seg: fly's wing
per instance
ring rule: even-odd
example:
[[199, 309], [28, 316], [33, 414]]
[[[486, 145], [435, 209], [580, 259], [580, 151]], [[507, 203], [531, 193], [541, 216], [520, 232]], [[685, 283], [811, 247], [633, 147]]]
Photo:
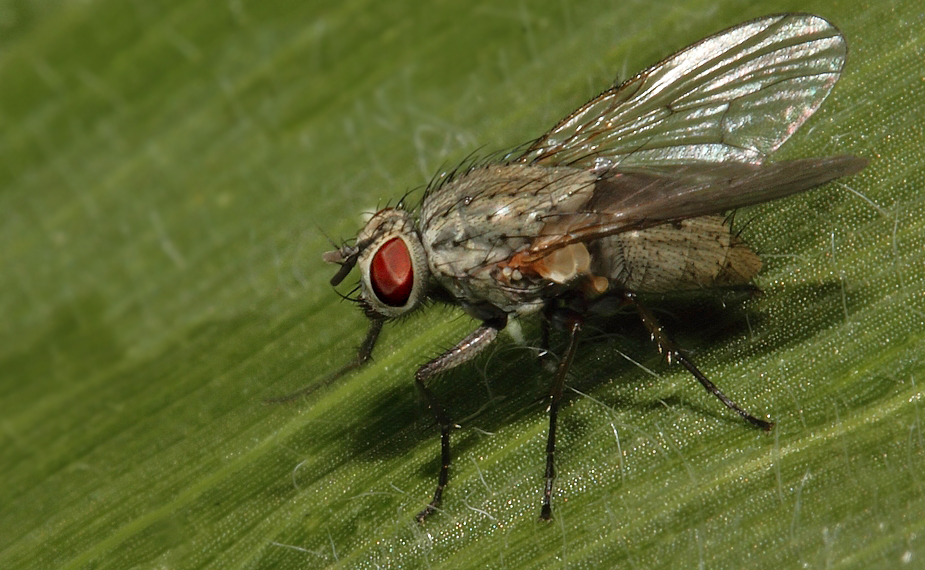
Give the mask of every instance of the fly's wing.
[[565, 165], [586, 169], [639, 166], [654, 167], [678, 164], [732, 162], [757, 164], [786, 141], [822, 103], [841, 74], [846, 55], [846, 43], [838, 30], [823, 18], [808, 14], [788, 14], [765, 17], [733, 27], [692, 45], [589, 101], [532, 144], [516, 161], [545, 165]]
[[718, 213], [771, 200], [804, 191], [834, 179], [858, 173], [868, 163], [865, 159], [852, 156], [836, 156], [759, 164], [730, 162], [718, 164], [698, 163], [660, 168], [656, 170], [634, 169], [614, 171], [600, 178], [590, 199], [580, 211], [547, 215], [540, 236], [533, 240], [522, 256], [524, 262], [536, 261], [555, 250], [577, 242], [585, 242], [623, 232], [642, 229], [677, 220]]

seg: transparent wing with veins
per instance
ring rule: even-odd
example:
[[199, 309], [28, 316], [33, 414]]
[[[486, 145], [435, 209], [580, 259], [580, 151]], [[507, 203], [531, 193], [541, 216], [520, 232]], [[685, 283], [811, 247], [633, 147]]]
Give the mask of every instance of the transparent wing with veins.
[[726, 30], [686, 48], [581, 106], [528, 148], [515, 162], [548, 166], [567, 166], [593, 170], [601, 175], [589, 201], [576, 212], [559, 212], [546, 218], [547, 224], [525, 253], [523, 261], [536, 260], [561, 247], [676, 220], [717, 213], [794, 194], [839, 177], [857, 173], [867, 161], [849, 156], [814, 158], [778, 163], [765, 162], [766, 156], [785, 142], [822, 103], [841, 74], [846, 55], [846, 43], [838, 30], [824, 19], [806, 13], [764, 17]]
[[764, 202], [800, 192], [838, 178], [858, 173], [868, 162], [862, 158], [845, 155], [760, 164], [736, 163], [704, 164], [700, 163], [664, 168], [658, 171], [632, 170], [613, 173], [598, 182], [591, 199], [581, 210], [545, 216], [543, 229], [521, 256], [523, 262], [535, 261], [555, 250], [577, 242], [586, 242], [627, 231], [640, 230], [673, 221], [719, 213]]
[[608, 90], [572, 113], [527, 149], [517, 160], [524, 163], [596, 168], [689, 164], [693, 162], [720, 162], [761, 163], [767, 155], [782, 145], [823, 102], [842, 71], [846, 55], [846, 43], [838, 30], [822, 18], [807, 14], [788, 14], [761, 18], [735, 27], [698, 42], [646, 70], [621, 85]]

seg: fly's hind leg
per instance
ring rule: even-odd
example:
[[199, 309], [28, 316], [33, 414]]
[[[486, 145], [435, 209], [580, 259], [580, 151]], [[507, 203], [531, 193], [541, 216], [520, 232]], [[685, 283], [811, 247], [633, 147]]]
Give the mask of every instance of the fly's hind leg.
[[431, 502], [415, 516], [418, 522], [423, 522], [427, 517], [438, 509], [442, 499], [443, 491], [448, 482], [449, 465], [451, 460], [449, 435], [452, 425], [447, 413], [428, 386], [428, 381], [435, 375], [455, 367], [472, 359], [497, 338], [498, 334], [506, 325], [506, 318], [498, 318], [486, 322], [452, 348], [420, 367], [415, 374], [415, 381], [441, 429], [441, 466], [438, 478], [438, 483]]
[[727, 407], [737, 413], [748, 422], [764, 430], [768, 431], [773, 427], [773, 423], [757, 418], [746, 411], [720, 391], [688, 358], [671, 340], [665, 333], [654, 315], [645, 307], [639, 303], [634, 294], [628, 292], [624, 294], [628, 302], [634, 305], [644, 325], [657, 345], [660, 353], [664, 354], [669, 364], [676, 361], [683, 365], [703, 386], [706, 390], [715, 396]]

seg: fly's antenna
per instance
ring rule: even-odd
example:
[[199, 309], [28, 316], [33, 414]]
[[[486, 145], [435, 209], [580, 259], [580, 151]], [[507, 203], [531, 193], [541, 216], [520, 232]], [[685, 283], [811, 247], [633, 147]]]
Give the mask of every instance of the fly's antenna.
[[337, 287], [352, 270], [356, 263], [356, 256], [346, 258], [348, 259], [342, 263], [340, 268], [335, 275], [330, 281], [331, 285]]
[[351, 271], [358, 261], [360, 253], [370, 245], [371, 240], [367, 240], [351, 245], [345, 244], [337, 250], [327, 252], [323, 254], [323, 260], [330, 263], [339, 263], [341, 267], [330, 281], [331, 285], [337, 287]]
[[330, 281], [331, 285], [335, 286], [339, 285], [342, 281], [350, 272], [356, 264], [361, 247], [351, 246], [346, 241], [339, 245], [317, 224], [315, 225], [321, 233], [335, 249], [324, 253], [322, 257], [325, 262], [339, 264], [341, 267]]

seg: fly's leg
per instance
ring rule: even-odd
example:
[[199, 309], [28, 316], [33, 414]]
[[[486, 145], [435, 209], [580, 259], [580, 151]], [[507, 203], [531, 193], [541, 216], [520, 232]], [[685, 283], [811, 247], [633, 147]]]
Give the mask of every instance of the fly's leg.
[[773, 427], [773, 423], [757, 418], [746, 411], [720, 391], [687, 357], [681, 350], [677, 348], [671, 340], [665, 333], [656, 318], [647, 308], [640, 304], [634, 295], [630, 293], [625, 293], [627, 300], [634, 305], [644, 325], [657, 345], [659, 352], [664, 355], [669, 363], [676, 361], [683, 365], [703, 386], [706, 390], [715, 396], [726, 406], [737, 413], [748, 422], [766, 431]]
[[551, 330], [551, 325], [548, 318], [542, 320], [540, 324], [540, 351], [538, 355], [541, 360], [546, 358], [549, 354]]
[[544, 317], [540, 323], [540, 337], [538, 359], [542, 367], [549, 372], [554, 372], [557, 368], [552, 354], [550, 351], [550, 341], [553, 315], [555, 308], [552, 303], [548, 303], [544, 310]]
[[447, 484], [451, 458], [449, 434], [452, 426], [448, 415], [426, 383], [435, 375], [453, 368], [472, 359], [497, 338], [498, 334], [506, 325], [506, 317], [486, 322], [452, 348], [419, 368], [415, 375], [415, 381], [441, 428], [441, 466], [436, 489], [432, 501], [416, 517], [417, 522], [423, 522], [429, 515], [437, 510], [441, 502], [443, 491]]
[[582, 324], [582, 318], [576, 313], [570, 312], [566, 325], [569, 333], [569, 343], [565, 354], [559, 364], [553, 384], [550, 396], [549, 415], [549, 426], [546, 455], [547, 454], [544, 491], [540, 518], [548, 521], [552, 517], [551, 504], [551, 498], [555, 473], [554, 459], [557, 419], [559, 407], [562, 397], [566, 375], [574, 359], [578, 338]]
[[319, 383], [310, 385], [284, 396], [266, 399], [264, 403], [282, 403], [289, 402], [311, 393], [332, 383], [347, 373], [363, 366], [371, 360], [372, 353], [385, 321], [379, 317], [378, 319], [371, 319], [367, 333], [363, 342], [358, 348], [357, 354], [353, 360]]

